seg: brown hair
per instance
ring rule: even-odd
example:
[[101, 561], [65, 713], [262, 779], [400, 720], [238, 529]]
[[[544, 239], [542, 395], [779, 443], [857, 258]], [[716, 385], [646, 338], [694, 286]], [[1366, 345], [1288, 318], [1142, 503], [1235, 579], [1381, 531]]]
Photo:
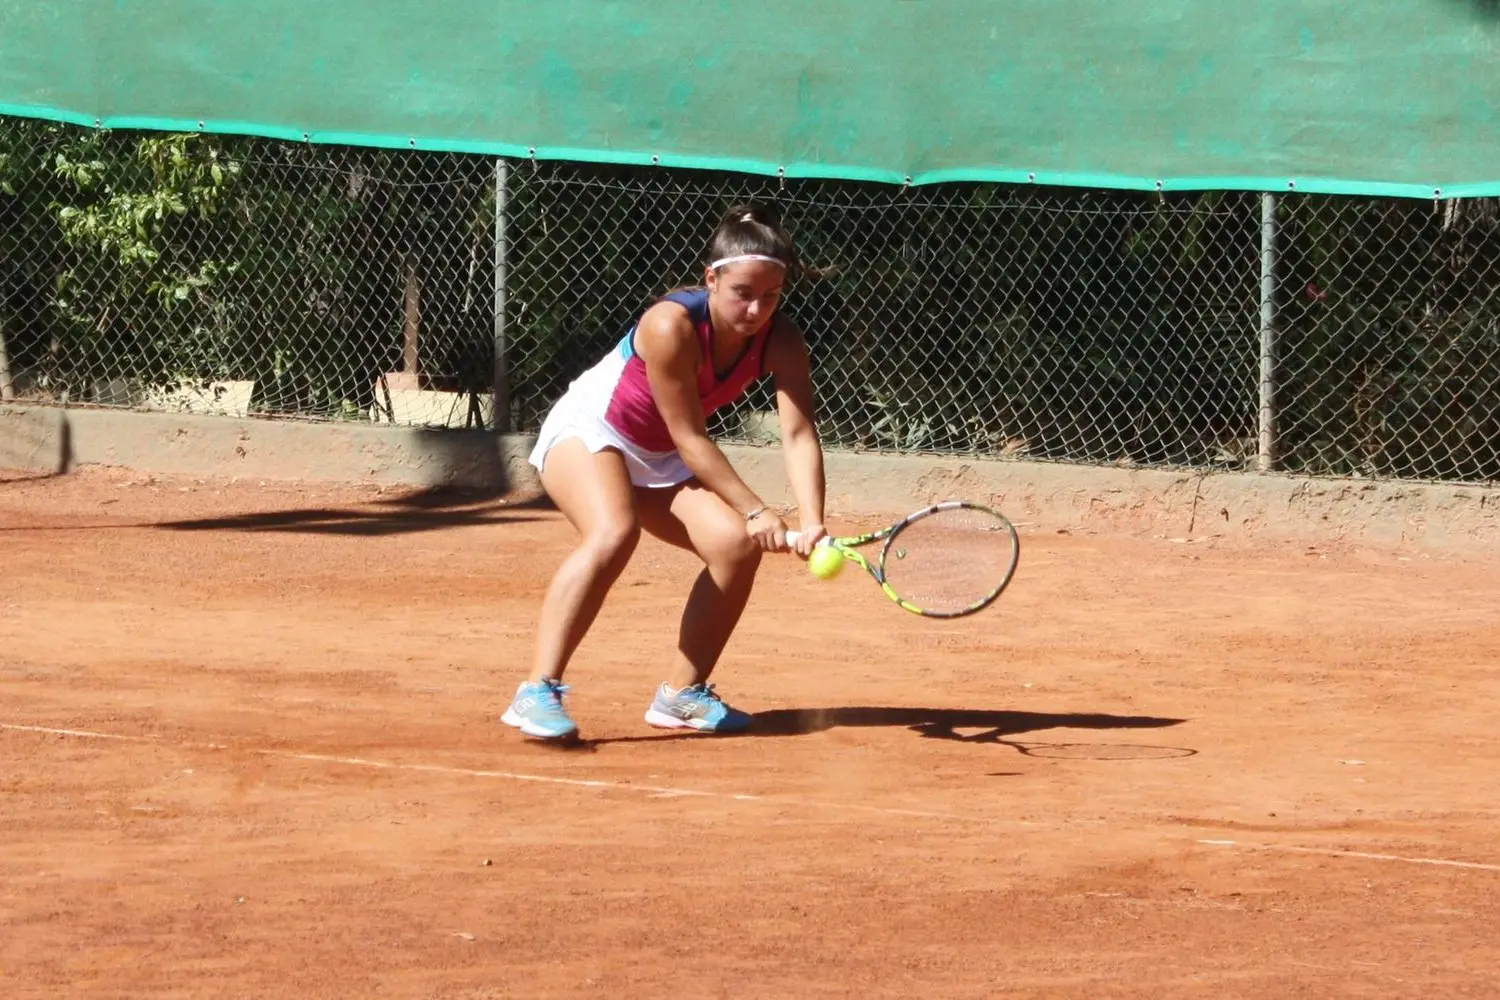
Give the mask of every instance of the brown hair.
[[725, 213], [710, 239], [705, 264], [725, 258], [751, 254], [772, 257], [786, 264], [788, 281], [794, 279], [800, 271], [799, 261], [793, 239], [783, 226], [778, 213], [771, 207], [760, 203], [748, 202], [734, 205]]

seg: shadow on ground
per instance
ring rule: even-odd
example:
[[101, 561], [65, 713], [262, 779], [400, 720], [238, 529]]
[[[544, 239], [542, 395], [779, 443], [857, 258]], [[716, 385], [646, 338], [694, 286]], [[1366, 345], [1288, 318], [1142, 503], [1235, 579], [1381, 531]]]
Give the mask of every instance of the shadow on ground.
[[535, 513], [554, 509], [546, 498], [511, 500], [492, 492], [433, 487], [395, 498], [347, 508], [303, 508], [157, 523], [154, 527], [177, 531], [234, 530], [256, 532], [279, 532], [373, 536], [409, 533], [457, 527], [531, 522], [542, 519]]
[[64, 473], [47, 472], [35, 473], [24, 471], [0, 470], [0, 486], [17, 485], [59, 478]]
[[[829, 708], [772, 710], [755, 714], [746, 737], [794, 737], [841, 728], [905, 728], [924, 738], [975, 744], [1000, 744], [1028, 756], [1074, 759], [1161, 759], [1193, 756], [1198, 752], [1192, 748], [1131, 743], [1042, 743], [1014, 740], [1009, 737], [1056, 729], [1091, 730], [1135, 730], [1168, 728], [1183, 723], [1183, 719], [1146, 716], [1122, 716], [1099, 713], [1042, 713], [1021, 711], [878, 707]], [[573, 747], [587, 749], [610, 744], [712, 738], [697, 733], [669, 733], [581, 741]]]

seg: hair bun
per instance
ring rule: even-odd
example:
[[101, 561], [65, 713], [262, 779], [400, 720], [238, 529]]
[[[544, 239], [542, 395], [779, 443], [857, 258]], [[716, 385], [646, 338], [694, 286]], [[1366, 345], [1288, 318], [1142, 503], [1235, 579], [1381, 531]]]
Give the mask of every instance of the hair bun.
[[774, 205], [754, 201], [740, 201], [732, 204], [724, 212], [710, 240], [704, 263], [750, 260], [761, 259], [777, 261], [787, 268], [789, 281], [797, 274], [797, 256], [793, 239], [781, 223], [780, 213]]

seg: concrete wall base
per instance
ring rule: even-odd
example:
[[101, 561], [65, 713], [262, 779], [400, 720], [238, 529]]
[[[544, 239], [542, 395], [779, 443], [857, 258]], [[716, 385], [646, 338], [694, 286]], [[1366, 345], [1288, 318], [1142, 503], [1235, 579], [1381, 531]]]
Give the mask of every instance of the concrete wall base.
[[[1311, 479], [1290, 476], [1108, 468], [1029, 462], [831, 452], [827, 458], [830, 514], [900, 514], [925, 503], [956, 497], [992, 503], [1020, 523], [1185, 537], [1216, 536], [1312, 543], [1329, 542], [1455, 550], [1500, 549], [1500, 488], [1489, 486]], [[316, 423], [123, 411], [0, 405], [0, 467], [59, 473], [83, 466], [117, 466], [160, 474], [463, 487], [522, 494], [541, 492], [534, 470], [526, 462], [531, 436], [334, 422]], [[725, 451], [753, 488], [773, 502], [791, 504], [779, 448], [726, 444]]]

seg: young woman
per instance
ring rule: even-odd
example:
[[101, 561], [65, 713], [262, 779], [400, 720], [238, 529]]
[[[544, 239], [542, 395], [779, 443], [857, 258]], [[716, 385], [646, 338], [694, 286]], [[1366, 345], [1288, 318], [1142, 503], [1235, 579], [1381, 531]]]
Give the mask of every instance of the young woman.
[[708, 414], [738, 399], [763, 373], [773, 375], [787, 472], [799, 509], [796, 551], [804, 557], [823, 534], [825, 487], [822, 449], [815, 427], [808, 350], [800, 330], [777, 310], [785, 285], [798, 271], [794, 243], [770, 209], [749, 203], [729, 210], [710, 238], [703, 287], [669, 293], [646, 309], [635, 326], [604, 359], [573, 382], [545, 419], [529, 461], [538, 468], [543, 488], [582, 537], [556, 572], [541, 607], [533, 668], [502, 720], [528, 735], [548, 739], [574, 738], [578, 729], [563, 705], [565, 668], [635, 549], [643, 529], [665, 542], [695, 552], [704, 564], [683, 607], [676, 658], [644, 716], [652, 726], [722, 733], [745, 729], [751, 717], [726, 705], [707, 682], [747, 603], [763, 552], [787, 551], [787, 524], [739, 476], [705, 429]]

